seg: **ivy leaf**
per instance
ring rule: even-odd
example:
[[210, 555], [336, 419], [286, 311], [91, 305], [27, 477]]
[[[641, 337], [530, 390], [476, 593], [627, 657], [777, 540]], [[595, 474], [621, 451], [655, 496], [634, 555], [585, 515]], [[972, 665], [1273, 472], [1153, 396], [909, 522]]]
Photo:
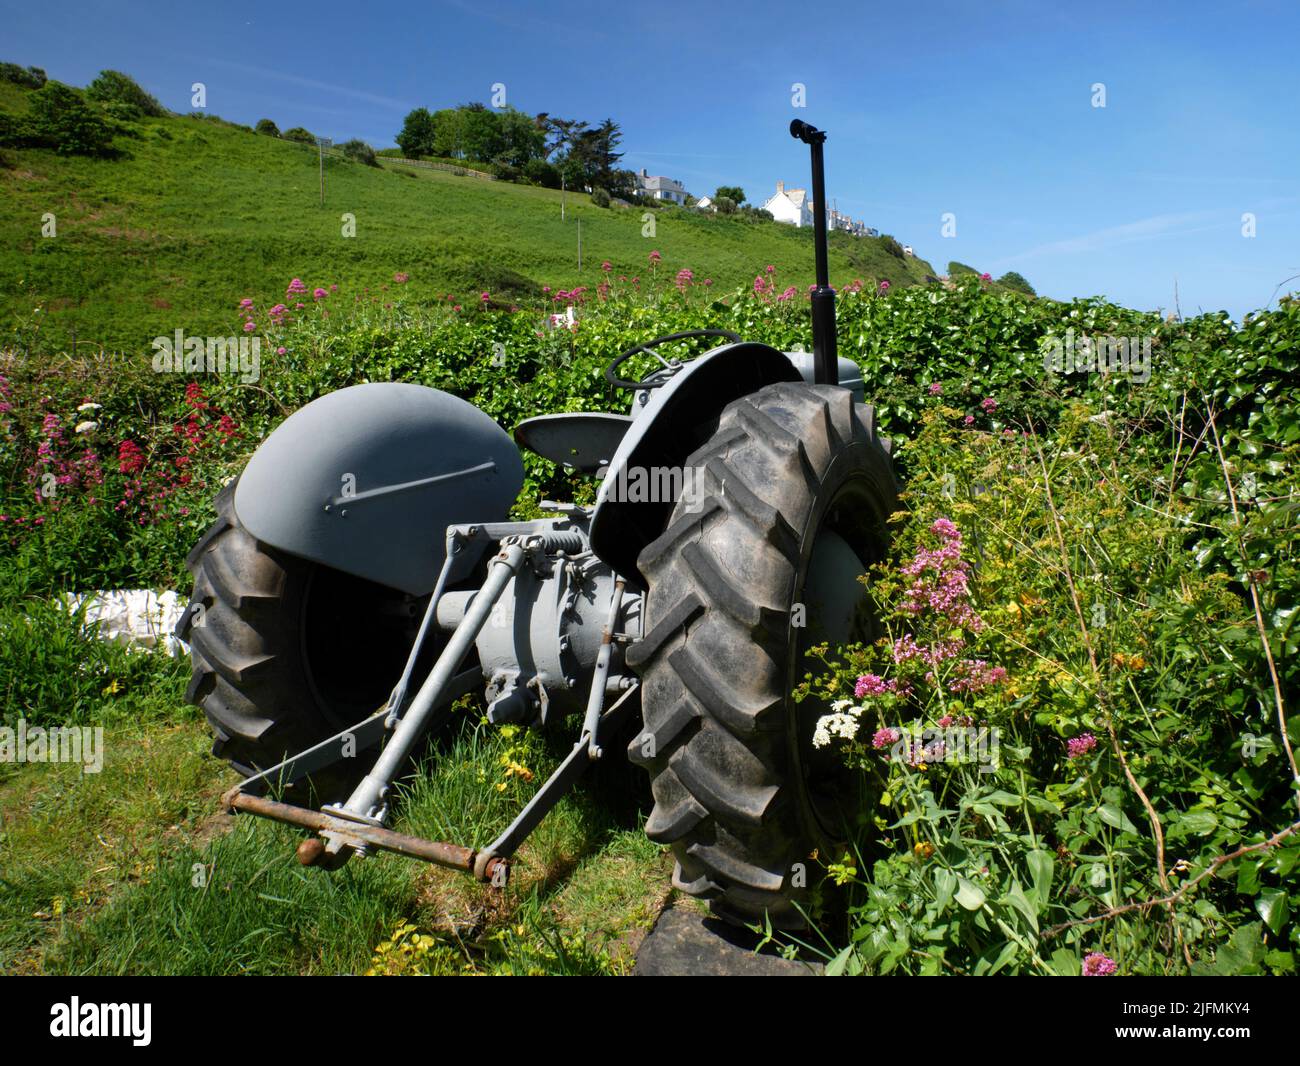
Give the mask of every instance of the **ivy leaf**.
[[1283, 889], [1264, 889], [1255, 900], [1255, 908], [1268, 927], [1274, 934], [1279, 933], [1286, 922], [1289, 912], [1289, 897]]
[[957, 902], [967, 910], [975, 911], [982, 907], [986, 899], [986, 895], [980, 887], [966, 878], [958, 878], [959, 885], [956, 895]]

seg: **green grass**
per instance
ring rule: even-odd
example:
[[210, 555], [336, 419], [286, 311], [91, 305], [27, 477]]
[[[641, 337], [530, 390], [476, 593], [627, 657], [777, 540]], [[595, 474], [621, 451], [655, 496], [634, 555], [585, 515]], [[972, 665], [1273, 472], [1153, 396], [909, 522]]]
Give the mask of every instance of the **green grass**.
[[[146, 352], [152, 337], [182, 328], [193, 334], [236, 330], [239, 299], [275, 302], [295, 275], [311, 286], [337, 283], [344, 295], [379, 289], [397, 270], [409, 274], [415, 294], [428, 300], [487, 291], [504, 303], [534, 303], [544, 283], [559, 288], [598, 284], [603, 260], [611, 261], [614, 274], [650, 275], [649, 251], [661, 252], [660, 275], [690, 267], [697, 280], [712, 278], [715, 293], [753, 282], [755, 264], [776, 266], [779, 284], [805, 287], [813, 280], [811, 231], [676, 210], [657, 215], [655, 235], [642, 236], [642, 209], [598, 209], [582, 194], [568, 193], [566, 219], [560, 217], [561, 192], [410, 168], [373, 168], [335, 158], [325, 162], [326, 200], [320, 207], [317, 153], [309, 148], [244, 131], [221, 121], [171, 117], [135, 122], [136, 136], [118, 136], [121, 159], [68, 158], [46, 150], [0, 150], [0, 307], [33, 350], [60, 351], [76, 345]], [[907, 285], [933, 271], [925, 261], [890, 257], [877, 241], [835, 234], [830, 259], [833, 284], [860, 277]], [[0, 82], [0, 112], [25, 112], [25, 91]], [[42, 216], [56, 216], [57, 237], [41, 237]], [[355, 215], [356, 237], [341, 236], [343, 213]], [[577, 270], [577, 222], [582, 232], [583, 270]]]
[[[301, 834], [270, 822], [218, 816], [217, 796], [237, 780], [230, 770], [206, 755], [207, 731], [192, 715], [175, 724], [120, 722], [106, 730], [107, 764], [98, 776], [68, 766], [30, 765], [11, 770], [0, 788], [4, 825], [0, 845], [0, 971], [14, 973], [102, 974], [324, 974], [365, 972], [375, 947], [406, 921], [436, 942], [427, 966], [441, 973], [623, 973], [667, 894], [668, 861], [640, 830], [629, 767], [587, 780], [554, 811], [519, 852], [506, 890], [479, 885], [466, 875], [382, 854], [331, 873], [303, 869], [293, 855]], [[481, 844], [494, 837], [558, 760], [567, 741], [486, 728], [469, 715], [452, 741], [410, 779], [396, 827], [442, 839]], [[504, 756], [532, 770], [532, 780], [502, 777]]]

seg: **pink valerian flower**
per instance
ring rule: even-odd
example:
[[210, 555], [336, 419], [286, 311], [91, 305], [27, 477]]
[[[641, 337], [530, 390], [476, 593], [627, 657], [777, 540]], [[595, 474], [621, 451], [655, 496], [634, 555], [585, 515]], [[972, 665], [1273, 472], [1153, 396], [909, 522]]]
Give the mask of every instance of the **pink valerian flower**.
[[879, 284], [878, 291], [882, 294], [886, 292], [891, 288], [889, 280], [882, 280]]
[[244, 298], [240, 303], [240, 308], [246, 310], [252, 309], [254, 305], [252, 298]]
[[957, 663], [955, 670], [958, 676], [950, 684], [950, 689], [955, 692], [978, 692], [1005, 681], [1007, 676], [1005, 668], [998, 666], [990, 667], [986, 660], [963, 660]]
[[480, 301], [485, 305], [490, 301], [490, 294], [487, 292], [483, 292], [480, 297]]
[[981, 401], [980, 407], [987, 413], [991, 413], [997, 409], [998, 405], [997, 400], [991, 397], [988, 397]]
[[874, 674], [864, 674], [857, 679], [855, 687], [855, 697], [860, 698], [869, 695], [883, 695], [888, 691], [887, 684], [882, 678]]
[[900, 568], [903, 575], [915, 579], [905, 591], [901, 609], [916, 616], [929, 609], [944, 617], [955, 626], [968, 627], [977, 631], [982, 627], [982, 622], [969, 603], [968, 564], [961, 557], [961, 533], [948, 518], [939, 518], [930, 526], [930, 532], [942, 541], [938, 549], [919, 548], [911, 562]]
[[327, 289], [320, 287], [318, 287], [313, 290], [313, 298], [317, 300], [325, 299], [328, 295]]
[[765, 273], [770, 274], [775, 274], [775, 266], [770, 264], [765, 267]]
[[286, 290], [286, 297], [302, 294], [307, 291], [305, 284], [298, 278], [293, 278]]
[[982, 281], [991, 281], [991, 274], [985, 272], [981, 273], [980, 277]]
[[872, 746], [877, 749], [885, 748], [897, 743], [901, 736], [900, 731], [892, 727], [885, 727], [876, 731], [872, 739]]
[[244, 332], [251, 332], [255, 330], [256, 326], [252, 320], [249, 320], [244, 323], [243, 328]]
[[676, 275], [675, 283], [679, 290], [684, 292], [687, 287], [693, 282], [694, 275], [690, 269], [684, 268]]
[[974, 424], [975, 420], [973, 415], [968, 414], [964, 417], [963, 421], [963, 425], [968, 427]]
[[1116, 974], [1118, 969], [1117, 964], [1113, 959], [1100, 952], [1092, 952], [1085, 956], [1082, 968], [1083, 976], [1110, 976]]
[[286, 348], [283, 346], [279, 346], [276, 351], [278, 355], [286, 355]]
[[601, 270], [607, 273], [612, 271], [612, 263], [608, 260], [602, 261]]
[[799, 290], [792, 285], [776, 298], [782, 301], [792, 300], [799, 294]]
[[404, 272], [396, 272], [393, 276], [393, 281], [398, 284], [405, 284], [409, 279], [409, 275]]
[[657, 250], [653, 250], [649, 253], [648, 260], [653, 264], [658, 263], [662, 258], [660, 254]]
[[928, 387], [928, 393], [932, 396], [941, 396], [943, 393], [943, 387], [941, 383], [936, 382], [930, 384]]
[[1096, 738], [1090, 733], [1084, 733], [1067, 741], [1067, 757], [1072, 760], [1083, 756], [1094, 750], [1097, 744]]
[[894, 642], [893, 651], [894, 662], [899, 665], [915, 660], [933, 668], [946, 661], [955, 658], [965, 647], [965, 638], [957, 637], [938, 641], [928, 646], [920, 646], [911, 634], [905, 634]]
[[288, 314], [288, 308], [282, 303], [278, 303], [269, 309], [268, 316], [278, 325], [281, 319]]

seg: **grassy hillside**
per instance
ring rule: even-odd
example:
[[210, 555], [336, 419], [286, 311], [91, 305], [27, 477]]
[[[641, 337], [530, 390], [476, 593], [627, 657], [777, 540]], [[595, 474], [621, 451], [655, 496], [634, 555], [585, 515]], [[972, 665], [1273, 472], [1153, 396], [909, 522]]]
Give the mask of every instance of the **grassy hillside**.
[[[537, 303], [542, 286], [597, 285], [606, 259], [616, 275], [649, 275], [649, 252], [660, 251], [659, 274], [687, 268], [722, 292], [752, 282], [755, 272], [772, 263], [785, 284], [808, 285], [812, 279], [811, 233], [780, 225], [670, 211], [657, 215], [654, 237], [642, 236], [642, 209], [599, 209], [584, 195], [569, 193], [564, 221], [557, 191], [434, 172], [373, 168], [336, 158], [325, 160], [326, 206], [320, 207], [317, 152], [308, 147], [255, 134], [218, 120], [169, 117], [128, 121], [115, 141], [118, 159], [61, 156], [45, 149], [4, 149], [0, 156], [0, 308], [24, 339], [43, 320], [38, 350], [64, 350], [72, 340], [124, 351], [146, 347], [152, 337], [181, 328], [194, 333], [231, 329], [240, 298], [279, 292], [293, 276], [315, 286], [337, 284], [345, 295], [378, 289], [398, 271], [409, 275], [413, 295], [429, 299], [489, 292], [503, 305]], [[831, 256], [832, 282], [839, 284], [857, 277], [906, 285], [933, 270], [925, 261], [892, 257], [875, 241], [837, 236]], [[0, 113], [24, 114], [28, 90], [0, 81]], [[44, 214], [56, 215], [57, 237], [41, 237]], [[343, 213], [355, 215], [355, 237], [342, 237]], [[583, 270], [577, 270], [578, 221], [583, 242]]]

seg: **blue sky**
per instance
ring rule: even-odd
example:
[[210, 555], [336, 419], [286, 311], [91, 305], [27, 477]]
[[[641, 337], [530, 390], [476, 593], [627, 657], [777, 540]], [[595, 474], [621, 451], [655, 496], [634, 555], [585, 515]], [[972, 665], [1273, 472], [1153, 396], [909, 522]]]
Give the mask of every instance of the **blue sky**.
[[[626, 165], [679, 177], [696, 196], [736, 183], [760, 204], [778, 181], [807, 184], [807, 151], [785, 132], [791, 116], [827, 128], [827, 191], [841, 209], [909, 244], [942, 271], [953, 258], [996, 274], [1015, 268], [1050, 297], [1101, 294], [1137, 308], [1173, 308], [1175, 280], [1183, 313], [1224, 309], [1236, 316], [1268, 303], [1280, 281], [1300, 273], [1300, 62], [1296, 57], [1300, 7], [1295, 3], [944, 2], [893, 4], [592, 5], [501, 0], [399, 4], [205, 4], [0, 1], [0, 58], [42, 66], [55, 78], [83, 86], [103, 67], [126, 70], [174, 110], [188, 111], [191, 83], [206, 83], [210, 111], [249, 124], [264, 116], [341, 139], [359, 136], [378, 146], [391, 145], [407, 109], [489, 99], [493, 83], [505, 83], [508, 103], [521, 109], [622, 124]], [[791, 108], [791, 85], [806, 85], [807, 107]], [[941, 236], [944, 213], [956, 215], [956, 237]], [[1106, 107], [1092, 107], [1096, 82], [1105, 85]], [[1246, 213], [1255, 216], [1255, 237], [1242, 236]]]

